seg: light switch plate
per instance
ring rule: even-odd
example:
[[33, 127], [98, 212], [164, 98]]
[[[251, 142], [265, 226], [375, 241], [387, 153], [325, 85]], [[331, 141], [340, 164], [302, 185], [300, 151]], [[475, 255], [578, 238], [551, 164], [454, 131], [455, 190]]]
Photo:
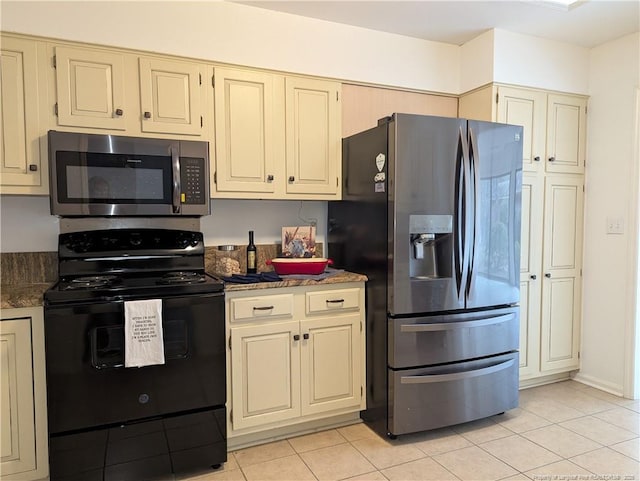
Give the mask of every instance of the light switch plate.
[[624, 219], [621, 217], [607, 217], [606, 222], [606, 234], [624, 234]]

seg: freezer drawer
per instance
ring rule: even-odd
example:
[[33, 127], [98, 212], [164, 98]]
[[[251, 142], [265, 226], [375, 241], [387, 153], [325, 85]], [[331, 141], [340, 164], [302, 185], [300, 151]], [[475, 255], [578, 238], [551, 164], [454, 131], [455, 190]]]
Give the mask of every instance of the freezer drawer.
[[397, 435], [426, 430], [462, 423], [494, 415], [516, 407], [518, 403], [518, 352], [473, 361], [435, 367], [396, 371], [388, 369], [389, 385], [388, 430], [390, 434]]
[[519, 346], [519, 306], [501, 309], [489, 310], [460, 314], [434, 316], [415, 318], [388, 319], [388, 366], [397, 369], [455, 362], [488, 356], [517, 350]]

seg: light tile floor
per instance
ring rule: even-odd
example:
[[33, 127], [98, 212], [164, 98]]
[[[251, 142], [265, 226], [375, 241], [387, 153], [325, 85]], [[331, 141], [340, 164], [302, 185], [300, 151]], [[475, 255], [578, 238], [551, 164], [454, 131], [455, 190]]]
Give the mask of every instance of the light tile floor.
[[380, 480], [588, 480], [640, 480], [640, 402], [623, 399], [573, 381], [567, 381], [520, 391], [520, 407], [499, 416], [447, 428], [399, 437], [395, 440], [383, 439], [361, 423], [231, 452], [227, 463], [217, 471], [190, 477], [188, 481], [236, 480], [241, 481], [277, 480], [281, 481]]

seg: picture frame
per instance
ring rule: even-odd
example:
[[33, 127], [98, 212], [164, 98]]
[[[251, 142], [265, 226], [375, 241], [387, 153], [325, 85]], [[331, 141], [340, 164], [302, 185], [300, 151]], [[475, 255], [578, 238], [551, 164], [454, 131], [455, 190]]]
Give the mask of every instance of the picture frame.
[[315, 257], [316, 251], [316, 227], [311, 225], [305, 226], [282, 227], [282, 254], [284, 257], [305, 258]]

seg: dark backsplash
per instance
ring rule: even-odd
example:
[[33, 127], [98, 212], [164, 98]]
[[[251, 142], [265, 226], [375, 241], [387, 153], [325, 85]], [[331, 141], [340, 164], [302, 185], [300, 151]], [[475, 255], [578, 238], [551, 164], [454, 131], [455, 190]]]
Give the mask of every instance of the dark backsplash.
[[[22, 253], [0, 253], [0, 266], [1, 284], [14, 285], [40, 283], [54, 283], [58, 277], [58, 263], [57, 252], [26, 252]], [[258, 272], [264, 272], [274, 270], [265, 262], [281, 254], [281, 245], [277, 244], [257, 245], [258, 263]], [[205, 268], [208, 273], [215, 274], [216, 260], [222, 255], [216, 247], [205, 246]], [[246, 271], [246, 246], [238, 246], [237, 256], [242, 271]], [[318, 243], [316, 253], [317, 257], [322, 257], [322, 244]]]

